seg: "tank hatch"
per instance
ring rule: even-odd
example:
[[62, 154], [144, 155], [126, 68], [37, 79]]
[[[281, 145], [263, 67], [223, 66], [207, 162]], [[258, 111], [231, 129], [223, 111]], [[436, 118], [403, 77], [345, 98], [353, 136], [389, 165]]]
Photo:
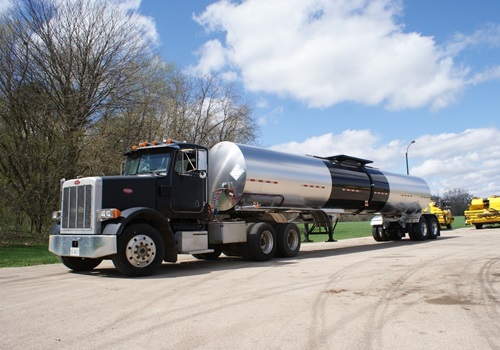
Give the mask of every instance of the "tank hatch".
[[373, 163], [373, 161], [346, 155], [334, 155], [336, 156], [323, 157], [315, 156], [315, 158], [324, 159], [336, 164], [342, 165], [342, 164], [354, 166], [364, 166], [367, 164]]

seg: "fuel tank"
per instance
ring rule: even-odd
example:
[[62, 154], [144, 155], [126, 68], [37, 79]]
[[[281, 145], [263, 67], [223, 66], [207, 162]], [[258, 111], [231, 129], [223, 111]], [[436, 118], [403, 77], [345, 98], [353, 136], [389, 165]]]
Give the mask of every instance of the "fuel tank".
[[347, 212], [361, 212], [391, 214], [418, 212], [430, 202], [430, 189], [424, 180], [412, 176], [384, 173], [374, 168], [367, 166], [371, 161], [343, 155], [325, 158], [310, 156], [301, 156], [228, 142], [221, 142], [212, 147], [209, 154], [209, 192], [211, 203], [220, 213], [246, 207], [276, 207], [326, 209], [343, 209]]

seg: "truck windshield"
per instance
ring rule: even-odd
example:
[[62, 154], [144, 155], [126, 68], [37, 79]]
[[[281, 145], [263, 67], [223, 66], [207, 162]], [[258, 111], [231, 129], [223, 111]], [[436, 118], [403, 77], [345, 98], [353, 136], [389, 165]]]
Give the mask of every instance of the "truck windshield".
[[170, 163], [170, 153], [136, 153], [128, 156], [125, 163], [124, 170], [124, 175], [154, 174], [159, 175], [167, 175]]

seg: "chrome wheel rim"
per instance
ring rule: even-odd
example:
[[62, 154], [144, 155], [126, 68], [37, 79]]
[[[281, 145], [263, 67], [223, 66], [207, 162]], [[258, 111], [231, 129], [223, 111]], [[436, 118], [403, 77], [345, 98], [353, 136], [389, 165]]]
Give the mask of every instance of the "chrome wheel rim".
[[267, 231], [262, 232], [261, 236], [260, 237], [260, 247], [263, 253], [268, 254], [272, 251], [274, 244], [274, 240], [273, 236], [271, 232], [266, 230]]
[[289, 249], [293, 251], [293, 250], [297, 249], [298, 245], [300, 240], [299, 235], [296, 231], [297, 230], [290, 230], [287, 235], [286, 240], [287, 244]]
[[156, 247], [154, 241], [150, 237], [142, 235], [137, 235], [132, 238], [127, 244], [126, 251], [126, 255], [127, 259], [131, 265], [138, 267], [145, 267], [151, 264], [154, 259], [156, 252]]

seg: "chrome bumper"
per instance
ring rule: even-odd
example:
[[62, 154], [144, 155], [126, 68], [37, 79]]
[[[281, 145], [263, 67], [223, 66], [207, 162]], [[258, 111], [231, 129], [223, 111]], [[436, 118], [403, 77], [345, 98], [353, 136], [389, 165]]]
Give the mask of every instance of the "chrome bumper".
[[112, 255], [117, 253], [117, 236], [111, 235], [64, 235], [58, 234], [49, 236], [49, 251], [59, 256], [81, 257], [88, 258], [98, 258]]

